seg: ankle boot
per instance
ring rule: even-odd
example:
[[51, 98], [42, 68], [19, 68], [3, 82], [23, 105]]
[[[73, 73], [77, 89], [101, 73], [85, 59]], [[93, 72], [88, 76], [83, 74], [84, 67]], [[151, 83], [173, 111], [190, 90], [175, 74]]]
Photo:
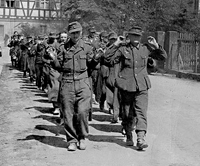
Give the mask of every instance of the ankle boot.
[[147, 132], [143, 131], [138, 131], [137, 134], [137, 146], [138, 150], [143, 150], [143, 149], [148, 147], [148, 145], [145, 140], [145, 138], [144, 140], [145, 134]]

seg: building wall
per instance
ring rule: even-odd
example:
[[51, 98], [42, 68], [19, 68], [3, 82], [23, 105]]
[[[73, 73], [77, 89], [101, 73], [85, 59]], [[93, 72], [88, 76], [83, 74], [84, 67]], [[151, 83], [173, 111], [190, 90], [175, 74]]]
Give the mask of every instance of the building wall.
[[8, 5], [7, 0], [0, 0], [0, 43], [5, 40], [4, 39], [5, 35], [9, 35], [10, 36], [12, 35], [14, 31], [20, 31], [19, 26], [22, 23], [28, 23], [33, 26], [47, 26], [51, 24], [52, 23], [61, 23], [63, 19], [62, 14], [61, 8], [61, 4], [62, 0], [12, 0], [9, 1], [14, 1], [14, 5], [9, 4]]

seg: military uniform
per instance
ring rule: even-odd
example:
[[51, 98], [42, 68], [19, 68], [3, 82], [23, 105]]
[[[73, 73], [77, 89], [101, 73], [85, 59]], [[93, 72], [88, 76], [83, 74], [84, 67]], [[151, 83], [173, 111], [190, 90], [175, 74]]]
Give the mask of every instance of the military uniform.
[[[89, 81], [88, 74], [87, 70], [90, 65], [94, 66], [98, 63], [94, 58], [93, 52], [92, 51], [92, 47], [87, 44], [81, 39], [75, 44], [70, 40], [62, 46], [58, 57], [54, 61], [55, 67], [62, 73], [59, 79], [61, 83], [60, 88], [59, 94], [59, 98], [61, 103], [61, 109], [63, 116], [64, 121], [64, 125], [66, 133], [67, 142], [71, 145], [73, 145], [73, 149], [68, 147], [68, 150], [76, 150], [75, 144], [73, 144], [85, 139], [88, 134], [88, 123], [87, 119], [88, 115], [88, 112], [90, 108], [91, 92], [91, 87]], [[69, 26], [69, 32], [78, 31], [82, 29], [81, 25], [77, 22], [72, 22]]]
[[[108, 67], [104, 65], [104, 57], [103, 53], [104, 55], [103, 51], [100, 59], [99, 68], [97, 74], [96, 87], [95, 85], [96, 90], [96, 94], [95, 92], [97, 102], [99, 102], [100, 110], [103, 110], [104, 108], [104, 103], [106, 99], [106, 80], [108, 76]], [[103, 37], [107, 39], [108, 34], [106, 32], [102, 32], [100, 35], [100, 40], [96, 49], [101, 49], [105, 52], [107, 48], [108, 45], [107, 41], [103, 41], [102, 39]]]
[[10, 50], [9, 54], [11, 57], [11, 61], [13, 67], [14, 65], [17, 66], [17, 62], [19, 58], [19, 51], [20, 53], [19, 48], [20, 41], [18, 40], [18, 36], [14, 35], [16, 36], [12, 36], [11, 40], [8, 45], [9, 48], [10, 46]]
[[[90, 82], [92, 90], [92, 96], [91, 103], [98, 104], [96, 101], [96, 99], [95, 95], [97, 95], [97, 81], [98, 71], [100, 67], [99, 65], [97, 66], [95, 67], [97, 68], [90, 70], [90, 69], [88, 70], [90, 78]], [[96, 31], [94, 27], [90, 27], [89, 30], [88, 30], [90, 34], [89, 33], [88, 37], [85, 40], [85, 42], [92, 46], [94, 54], [99, 47], [99, 42], [100, 42], [98, 37], [96, 36], [92, 36], [91, 34], [94, 33], [95, 35]]]
[[[148, 56], [158, 60], [164, 60], [166, 57], [166, 52], [160, 47], [156, 49], [150, 51], [146, 45], [140, 43], [136, 46], [131, 45], [133, 44], [129, 44], [122, 46], [117, 46], [113, 45], [106, 53], [106, 59], [113, 65], [118, 63], [120, 67], [117, 75], [115, 84], [119, 88], [121, 97], [121, 102], [123, 113], [122, 119], [124, 127], [125, 127], [128, 145], [133, 145], [132, 138], [132, 126], [134, 122], [134, 117], [136, 117], [136, 128], [137, 140], [138, 140], [137, 144], [140, 149], [147, 147], [148, 145], [144, 143], [144, 137], [147, 131], [147, 117], [148, 95], [148, 90], [151, 86], [147, 71], [147, 64]], [[138, 35], [138, 28], [136, 32], [134, 28], [130, 33]], [[142, 141], [142, 143], [139, 142]]]
[[43, 59], [44, 63], [43, 71], [45, 80], [46, 80], [46, 84], [45, 87], [47, 87], [47, 92], [49, 101], [53, 103], [53, 106], [55, 109], [54, 113], [57, 114], [59, 114], [58, 107], [59, 109], [58, 98], [59, 84], [58, 79], [60, 75], [60, 73], [55, 69], [54, 64], [49, 56], [49, 54], [51, 51], [55, 51], [57, 54], [59, 47], [59, 45], [55, 40], [57, 36], [53, 33], [50, 33], [49, 36], [49, 40], [45, 47], [46, 47], [46, 49], [45, 54]]
[[35, 60], [36, 52], [34, 43], [30, 43], [29, 45], [28, 60], [28, 66], [29, 70], [30, 82], [33, 82], [35, 77], [35, 73], [36, 75], [35, 70]]
[[23, 71], [23, 77], [26, 77], [26, 73], [28, 68], [28, 51], [29, 53], [28, 46], [29, 48], [28, 44], [29, 45], [26, 40], [23, 39], [21, 42], [20, 46], [21, 52], [20, 50], [20, 55], [21, 59], [20, 57], [21, 70]]
[[[43, 58], [45, 54], [45, 45], [41, 43], [39, 43], [35, 45], [34, 48], [36, 53], [35, 56], [35, 63], [36, 79], [36, 86], [41, 89], [42, 87], [42, 83], [43, 69], [44, 63]], [[38, 40], [42, 40], [45, 38], [42, 36], [38, 36]]]

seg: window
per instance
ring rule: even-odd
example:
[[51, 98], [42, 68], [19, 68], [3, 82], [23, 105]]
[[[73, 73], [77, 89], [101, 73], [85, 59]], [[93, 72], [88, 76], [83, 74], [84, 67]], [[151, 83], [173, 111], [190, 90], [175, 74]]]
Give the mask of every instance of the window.
[[15, 7], [18, 8], [20, 7], [20, 0], [15, 0]]
[[49, 0], [35, 0], [35, 7], [38, 9], [49, 9]]
[[15, 7], [15, 1], [13, 0], [6, 0], [6, 3], [7, 7], [11, 7], [11, 8]]
[[5, 0], [0, 0], [0, 5], [1, 7], [5, 7]]

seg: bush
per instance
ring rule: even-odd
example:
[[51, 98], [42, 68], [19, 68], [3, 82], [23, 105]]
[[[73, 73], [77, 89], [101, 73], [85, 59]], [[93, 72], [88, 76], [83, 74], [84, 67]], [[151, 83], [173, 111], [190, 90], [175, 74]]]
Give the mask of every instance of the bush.
[[38, 36], [40, 33], [40, 27], [38, 26], [33, 26], [28, 23], [22, 23], [21, 25], [20, 23], [19, 29], [21, 30], [20, 34], [23, 34], [25, 37], [30, 36]]

